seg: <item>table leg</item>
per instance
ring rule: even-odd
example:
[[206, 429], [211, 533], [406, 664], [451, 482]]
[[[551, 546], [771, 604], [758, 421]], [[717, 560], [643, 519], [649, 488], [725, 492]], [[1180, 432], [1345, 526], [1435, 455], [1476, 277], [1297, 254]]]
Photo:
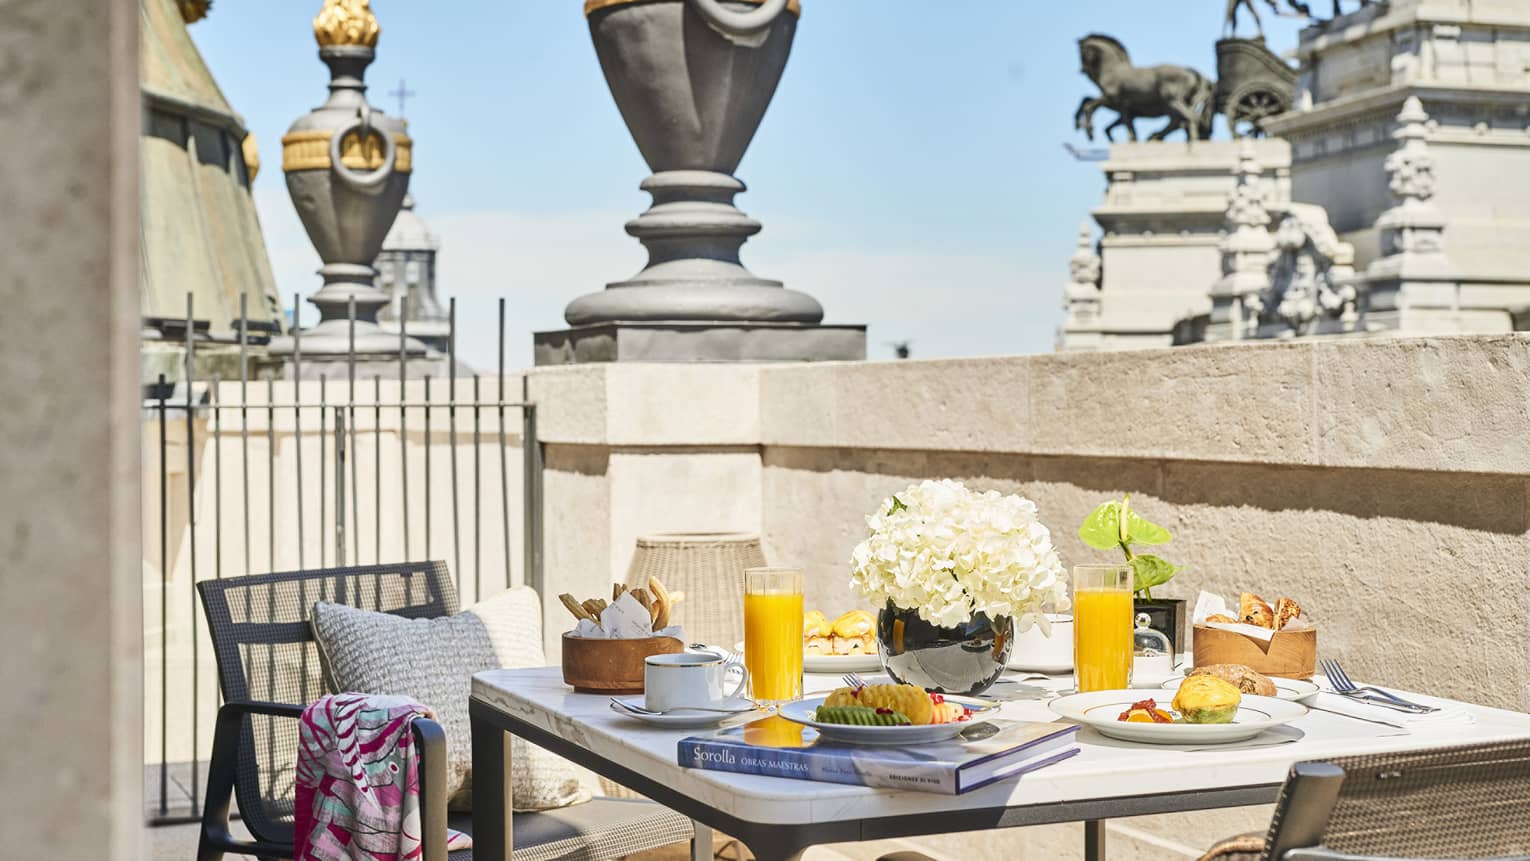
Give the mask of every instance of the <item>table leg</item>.
[[1084, 855], [1085, 861], [1104, 861], [1106, 854], [1106, 820], [1086, 820], [1084, 824]]
[[510, 782], [511, 766], [509, 736], [502, 730], [472, 714], [471, 724], [473, 780], [472, 784], [474, 861], [510, 861], [513, 843]]
[[691, 861], [713, 861], [713, 832], [711, 828], [692, 819], [694, 834], [691, 844]]

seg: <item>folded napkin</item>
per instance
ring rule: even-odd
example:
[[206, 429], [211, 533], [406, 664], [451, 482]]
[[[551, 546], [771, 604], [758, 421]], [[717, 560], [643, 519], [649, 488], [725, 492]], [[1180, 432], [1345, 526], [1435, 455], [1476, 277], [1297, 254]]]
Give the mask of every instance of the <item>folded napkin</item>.
[[[406, 697], [345, 693], [325, 696], [304, 709], [301, 719], [295, 779], [295, 861], [406, 861], [423, 857], [419, 792], [419, 760], [411, 724], [418, 717], [434, 717], [428, 708]], [[472, 838], [448, 828], [447, 851], [470, 848]]]

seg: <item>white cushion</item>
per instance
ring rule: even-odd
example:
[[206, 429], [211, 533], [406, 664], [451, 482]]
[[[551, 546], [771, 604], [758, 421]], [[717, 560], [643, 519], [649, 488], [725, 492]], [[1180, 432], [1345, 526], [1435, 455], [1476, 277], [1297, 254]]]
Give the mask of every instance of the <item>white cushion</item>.
[[[472, 674], [489, 669], [543, 666], [540, 599], [532, 588], [516, 587], [484, 600], [450, 617], [412, 619], [325, 602], [316, 603], [310, 620], [328, 681], [334, 691], [409, 696], [433, 709], [446, 734], [449, 805], [458, 810], [470, 807], [471, 773], [471, 737], [468, 707]], [[512, 802], [515, 810], [544, 810], [589, 799], [578, 770], [567, 761], [520, 739], [512, 738]]]

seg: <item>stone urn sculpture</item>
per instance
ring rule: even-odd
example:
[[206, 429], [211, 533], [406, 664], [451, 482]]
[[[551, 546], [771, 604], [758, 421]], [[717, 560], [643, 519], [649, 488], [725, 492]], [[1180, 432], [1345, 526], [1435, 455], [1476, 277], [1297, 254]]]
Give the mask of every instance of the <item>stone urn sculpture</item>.
[[[321, 360], [345, 356], [352, 346], [349, 305], [355, 305], [354, 350], [359, 354], [399, 354], [400, 340], [377, 326], [377, 313], [387, 302], [387, 296], [375, 285], [373, 264], [407, 193], [411, 169], [412, 144], [402, 120], [388, 116], [368, 103], [363, 75], [374, 56], [380, 28], [366, 0], [327, 0], [313, 24], [320, 58], [330, 69], [329, 97], [324, 103], [296, 120], [283, 138], [283, 168], [291, 200], [322, 261], [323, 286], [308, 300], [320, 309], [320, 323], [301, 332], [301, 355]], [[292, 338], [273, 341], [272, 352], [290, 353], [296, 345]], [[426, 351], [420, 343], [406, 340], [404, 351], [417, 355]]]
[[[573, 327], [634, 324], [649, 327], [644, 339], [664, 338], [656, 330], [710, 332], [657, 358], [864, 358], [864, 327], [826, 327], [812, 345], [799, 332], [821, 322], [824, 310], [814, 298], [749, 272], [740, 261], [740, 248], [762, 225], [736, 208], [732, 198], [746, 186], [733, 176], [776, 90], [790, 52], [800, 10], [794, 0], [587, 0], [585, 10], [594, 46], [611, 93], [652, 174], [640, 186], [654, 198], [650, 209], [625, 225], [628, 233], [640, 239], [650, 255], [646, 268], [630, 278], [574, 300], [564, 314]], [[543, 335], [539, 335], [539, 363], [543, 363]], [[839, 340], [827, 350], [823, 337]]]

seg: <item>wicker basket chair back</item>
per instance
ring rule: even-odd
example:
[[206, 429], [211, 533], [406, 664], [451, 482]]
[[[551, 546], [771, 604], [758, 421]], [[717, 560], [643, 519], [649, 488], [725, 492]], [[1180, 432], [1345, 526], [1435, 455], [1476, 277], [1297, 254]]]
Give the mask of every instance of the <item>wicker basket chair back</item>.
[[1339, 758], [1329, 762], [1296, 764], [1286, 783], [1266, 842], [1267, 858], [1283, 861], [1314, 861], [1321, 858], [1383, 859], [1412, 858], [1469, 860], [1530, 858], [1530, 739], [1420, 751]]
[[[272, 573], [203, 581], [197, 584], [211, 635], [223, 698], [229, 702], [256, 701], [303, 705], [328, 693], [309, 623], [311, 607], [320, 600], [417, 619], [455, 614], [459, 609], [457, 593], [445, 563], [439, 561]], [[246, 716], [240, 738], [235, 794], [245, 824], [257, 839], [288, 843], [292, 841], [294, 787], [293, 776], [298, 740], [297, 720], [261, 715]]]
[[683, 625], [688, 640], [731, 649], [743, 639], [743, 570], [766, 565], [759, 536], [742, 533], [662, 533], [638, 538], [625, 583], [631, 587], [646, 586], [649, 576], [657, 576], [670, 592], [683, 591], [686, 598], [677, 606], [673, 620]]

